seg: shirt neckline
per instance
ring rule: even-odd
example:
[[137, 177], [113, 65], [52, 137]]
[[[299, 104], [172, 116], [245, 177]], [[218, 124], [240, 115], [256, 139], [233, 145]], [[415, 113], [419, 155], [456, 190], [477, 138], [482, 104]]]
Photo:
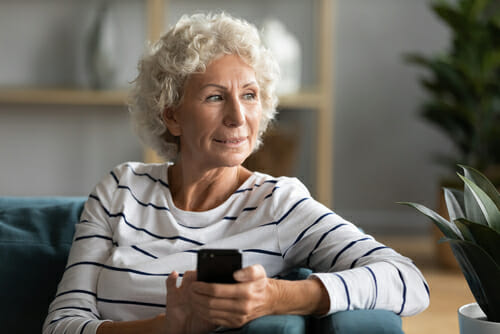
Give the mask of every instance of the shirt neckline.
[[[237, 198], [236, 194], [244, 192], [244, 190], [252, 187], [257, 177], [255, 172], [252, 173], [235, 192], [234, 192], [222, 203], [218, 206], [209, 210], [203, 211], [188, 211], [180, 209], [175, 204], [169, 187], [166, 195], [167, 203], [171, 213], [176, 219], [181, 220], [183, 225], [187, 225], [189, 227], [205, 227], [216, 221], [221, 221], [227, 213], [229, 208]], [[172, 165], [167, 163], [163, 174], [166, 178], [167, 184], [169, 184], [168, 175], [168, 168]]]

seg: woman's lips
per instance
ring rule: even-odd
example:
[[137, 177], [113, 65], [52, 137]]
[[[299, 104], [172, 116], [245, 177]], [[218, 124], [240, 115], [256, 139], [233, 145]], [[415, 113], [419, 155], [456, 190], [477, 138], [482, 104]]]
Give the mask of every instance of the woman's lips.
[[214, 139], [215, 142], [226, 145], [233, 146], [238, 146], [244, 142], [246, 141], [246, 137], [240, 137], [236, 138], [218, 139]]

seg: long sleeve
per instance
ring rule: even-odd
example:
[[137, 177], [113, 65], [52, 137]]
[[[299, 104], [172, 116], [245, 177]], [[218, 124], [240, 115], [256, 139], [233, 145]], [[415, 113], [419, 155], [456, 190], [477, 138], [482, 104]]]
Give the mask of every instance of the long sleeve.
[[105, 211], [104, 207], [111, 201], [113, 188], [117, 188], [115, 182], [113, 187], [113, 174], [109, 174], [94, 190], [85, 204], [80, 220], [75, 227], [75, 233], [67, 264], [62, 279], [59, 284], [56, 295], [49, 308], [48, 314], [43, 327], [43, 334], [80, 333], [84, 334], [95, 333], [102, 320], [96, 305], [96, 296], [97, 280], [103, 263], [108, 258], [113, 245], [112, 232], [108, 222], [109, 218]]
[[321, 204], [309, 197], [306, 189], [296, 185], [295, 190], [280, 194], [284, 197], [276, 201], [288, 205], [275, 208], [287, 216], [277, 225], [281, 251], [288, 267], [305, 266], [315, 270], [315, 276], [321, 280], [328, 292], [330, 299], [330, 307], [329, 314], [339, 311], [357, 309], [383, 309], [390, 310], [401, 316], [409, 316], [421, 312], [429, 305], [429, 291], [424, 277], [411, 260], [399, 254], [392, 249], [378, 242], [372, 237], [364, 233], [351, 223], [343, 219]]

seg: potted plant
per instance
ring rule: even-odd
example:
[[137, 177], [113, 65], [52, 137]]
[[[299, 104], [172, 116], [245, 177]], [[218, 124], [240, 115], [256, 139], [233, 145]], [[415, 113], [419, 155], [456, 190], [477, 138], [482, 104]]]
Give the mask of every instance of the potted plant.
[[[500, 0], [436, 0], [431, 2], [431, 10], [450, 30], [450, 44], [443, 52], [429, 56], [417, 53], [407, 54], [405, 60], [426, 70], [420, 82], [427, 93], [428, 98], [421, 106], [420, 115], [433, 125], [442, 130], [455, 146], [453, 154], [436, 156], [436, 160], [447, 167], [450, 172], [441, 178], [439, 189], [443, 186], [450, 187], [460, 187], [453, 177], [458, 162], [473, 167], [487, 175], [498, 188], [500, 184]], [[459, 268], [447, 244], [436, 245], [437, 260], [446, 268]], [[439, 239], [443, 235], [434, 227], [435, 238]], [[444, 198], [440, 197], [439, 206], [444, 209]], [[440, 214], [445, 215], [445, 210], [439, 210]]]
[[500, 194], [493, 184], [482, 173], [471, 167], [462, 166], [465, 175], [458, 174], [464, 185], [464, 191], [454, 189], [444, 188], [445, 201], [450, 221], [435, 212], [417, 203], [404, 202], [400, 203], [413, 207], [431, 219], [445, 237], [440, 241], [449, 243], [462, 272], [477, 303], [466, 305], [459, 309], [459, 316], [460, 330], [462, 334], [500, 334]]

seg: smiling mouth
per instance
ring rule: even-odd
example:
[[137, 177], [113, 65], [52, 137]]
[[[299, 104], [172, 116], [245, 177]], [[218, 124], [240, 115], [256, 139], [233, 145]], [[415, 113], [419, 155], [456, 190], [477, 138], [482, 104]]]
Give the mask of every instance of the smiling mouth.
[[246, 138], [244, 137], [240, 138], [236, 138], [224, 140], [214, 139], [216, 142], [224, 144], [238, 144], [246, 140]]

